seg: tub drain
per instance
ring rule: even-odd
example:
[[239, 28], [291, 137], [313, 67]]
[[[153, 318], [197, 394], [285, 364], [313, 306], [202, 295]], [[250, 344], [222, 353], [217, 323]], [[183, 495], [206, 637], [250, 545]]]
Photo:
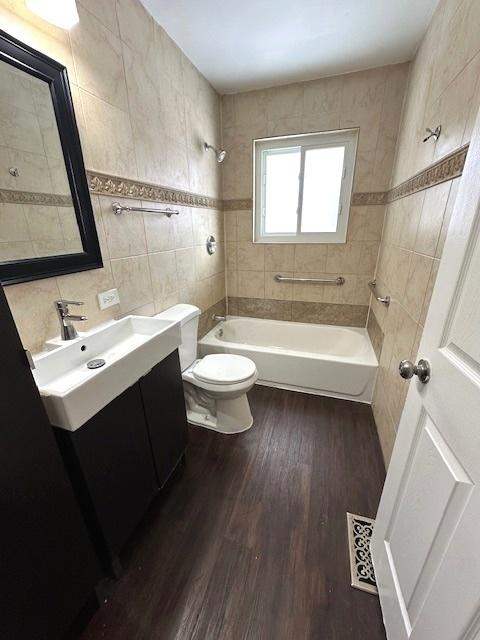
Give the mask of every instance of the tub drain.
[[96, 369], [101, 367], [105, 365], [106, 361], [103, 359], [93, 359], [87, 363], [87, 368], [90, 369]]

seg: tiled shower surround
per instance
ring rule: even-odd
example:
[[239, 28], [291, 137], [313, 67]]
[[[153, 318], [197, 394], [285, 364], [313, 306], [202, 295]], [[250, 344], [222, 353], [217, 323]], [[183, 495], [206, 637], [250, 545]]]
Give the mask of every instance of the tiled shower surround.
[[[381, 205], [351, 206], [346, 244], [253, 244], [252, 239], [252, 142], [255, 138], [356, 127], [360, 129], [354, 184], [354, 203], [359, 200], [359, 194], [385, 192], [389, 187], [397, 134], [408, 71], [408, 63], [368, 71], [222, 97], [223, 146], [229, 150], [223, 174], [223, 190], [225, 202], [226, 251], [227, 259], [227, 289], [230, 313], [299, 321], [358, 326], [365, 326], [368, 314], [369, 294], [367, 283], [373, 278], [381, 235], [385, 208]], [[319, 278], [341, 275], [345, 277], [345, 285], [304, 285], [277, 283], [273, 278], [278, 272], [286, 276]]]

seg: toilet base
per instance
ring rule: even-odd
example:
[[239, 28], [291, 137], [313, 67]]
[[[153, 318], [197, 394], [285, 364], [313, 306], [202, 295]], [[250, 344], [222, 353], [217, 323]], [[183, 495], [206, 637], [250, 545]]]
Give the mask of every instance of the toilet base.
[[187, 419], [190, 424], [203, 427], [224, 434], [232, 434], [239, 433], [249, 430], [253, 425], [253, 418], [250, 409], [247, 395], [244, 394], [237, 398], [221, 400], [216, 399], [215, 406], [215, 411], [216, 415], [212, 415], [208, 408], [196, 404], [192, 406], [191, 398], [189, 398], [190, 402], [187, 402]]

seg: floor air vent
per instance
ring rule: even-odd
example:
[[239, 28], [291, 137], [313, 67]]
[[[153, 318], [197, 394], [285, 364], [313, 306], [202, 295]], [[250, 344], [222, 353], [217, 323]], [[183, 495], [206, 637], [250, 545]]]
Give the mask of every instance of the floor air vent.
[[370, 544], [375, 520], [347, 512], [347, 522], [349, 545], [351, 576], [351, 583], [352, 587], [374, 594], [378, 594], [375, 575], [371, 557]]

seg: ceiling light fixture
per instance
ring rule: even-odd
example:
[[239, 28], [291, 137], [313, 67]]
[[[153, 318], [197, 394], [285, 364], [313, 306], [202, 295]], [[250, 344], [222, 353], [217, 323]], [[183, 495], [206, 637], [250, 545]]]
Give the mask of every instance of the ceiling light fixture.
[[26, 6], [34, 13], [44, 20], [49, 22], [54, 25], [64, 29], [69, 29], [79, 22], [79, 17], [75, 0], [26, 0]]

